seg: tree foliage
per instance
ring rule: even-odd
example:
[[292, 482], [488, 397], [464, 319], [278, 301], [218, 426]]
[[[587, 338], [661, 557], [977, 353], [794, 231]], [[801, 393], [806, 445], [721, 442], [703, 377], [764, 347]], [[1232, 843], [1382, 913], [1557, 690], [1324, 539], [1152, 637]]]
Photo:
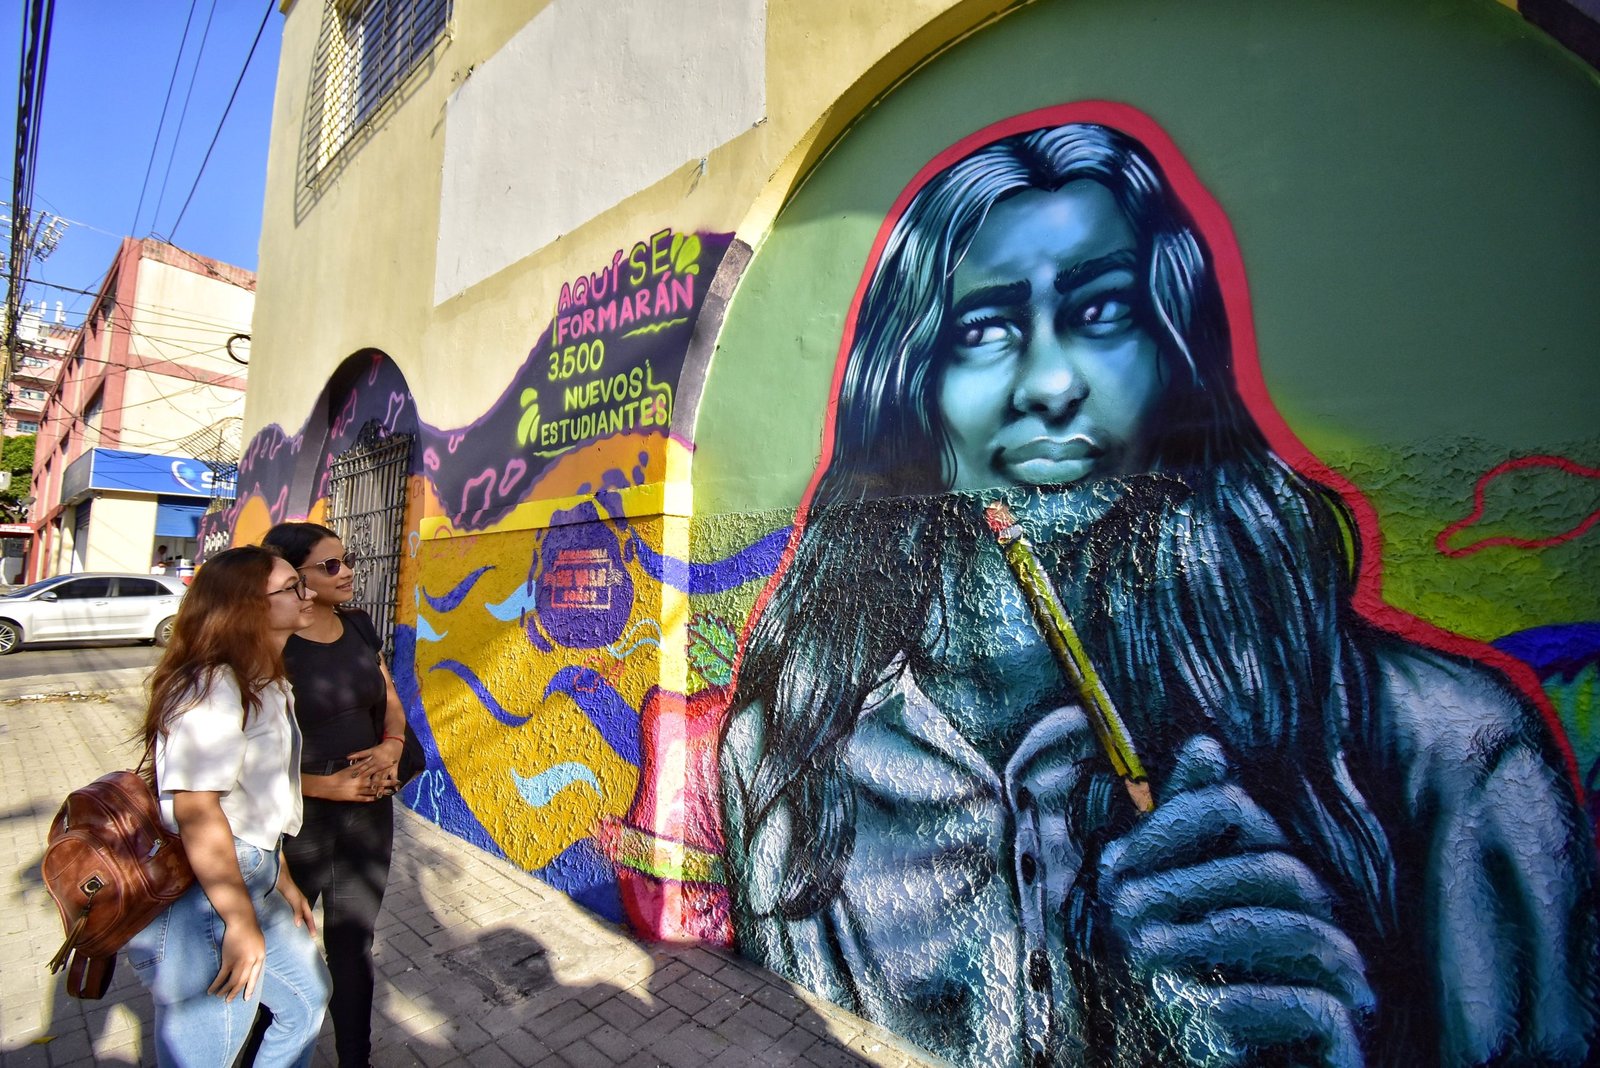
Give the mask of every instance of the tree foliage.
[[6, 438], [0, 454], [0, 470], [11, 472], [12, 477], [10, 487], [0, 491], [0, 519], [9, 522], [22, 521], [24, 510], [20, 502], [30, 494], [36, 435], [29, 434]]

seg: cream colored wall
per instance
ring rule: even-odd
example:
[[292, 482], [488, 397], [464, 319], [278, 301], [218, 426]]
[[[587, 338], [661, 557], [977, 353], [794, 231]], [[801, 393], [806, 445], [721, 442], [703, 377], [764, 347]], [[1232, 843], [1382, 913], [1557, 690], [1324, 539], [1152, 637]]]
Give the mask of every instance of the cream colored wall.
[[[381, 348], [397, 362], [408, 379], [422, 419], [445, 427], [470, 422], [501, 392], [553, 310], [562, 281], [608, 263], [614, 251], [668, 224], [678, 230], [734, 231], [757, 243], [793, 181], [848, 121], [896, 78], [1010, 4], [1009, 0], [904, 0], [888, 6], [873, 0], [769, 0], [765, 16], [765, 121], [708, 153], [703, 175], [696, 157], [647, 188], [436, 307], [434, 297], [448, 111], [451, 95], [480, 69], [492, 71], [502, 48], [536, 16], [564, 0], [503, 0], [494, 4], [458, 3], [448, 34], [405, 87], [403, 103], [380, 110], [373, 135], [336, 160], [317, 199], [305, 197], [297, 174], [311, 69], [324, 5], [303, 0], [288, 7], [284, 27], [264, 214], [245, 437], [275, 421], [297, 431], [334, 367], [345, 357], [364, 348]], [[508, 207], [486, 193], [477, 204], [451, 206], [490, 234]], [[722, 0], [678, 0], [685, 20], [708, 17]], [[560, 151], [561, 145], [528, 144], [525, 165], [536, 168]], [[528, 107], [555, 106], [561, 87], [551, 86]]]
[[129, 370], [121, 403], [122, 433], [117, 447], [137, 451], [165, 451], [185, 437], [243, 412], [244, 391], [230, 386], [195, 380], [178, 368], [192, 369], [209, 379], [245, 379], [249, 368], [231, 359], [224, 348], [229, 335], [250, 332], [255, 295], [251, 290], [146, 257], [139, 264], [129, 344], [130, 353], [154, 364], [149, 370]]
[[[519, 31], [494, 57], [477, 67], [447, 102], [441, 215], [434, 300], [442, 302], [539, 249], [677, 170], [686, 161], [705, 157], [765, 119], [765, 0], [558, 0]], [[553, 146], [529, 167], [529, 146]]]
[[170, 452], [180, 440], [229, 418], [243, 415], [245, 391], [225, 386], [190, 381], [180, 377], [143, 371], [130, 371], [125, 375], [122, 408], [122, 430], [117, 448], [133, 451]]
[[250, 331], [255, 297], [254, 291], [146, 257], [139, 264], [132, 320], [131, 350], [141, 355], [230, 376], [243, 375], [245, 367], [228, 357], [224, 345], [229, 335]]
[[86, 570], [147, 572], [149, 568], [156, 520], [157, 503], [154, 497], [113, 494], [102, 494], [95, 499], [91, 512]]

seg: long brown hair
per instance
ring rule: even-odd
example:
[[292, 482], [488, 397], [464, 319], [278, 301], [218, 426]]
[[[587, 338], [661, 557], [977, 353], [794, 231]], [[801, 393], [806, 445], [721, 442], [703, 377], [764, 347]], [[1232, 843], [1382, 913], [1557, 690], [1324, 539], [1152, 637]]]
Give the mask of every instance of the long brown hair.
[[209, 559], [197, 572], [176, 617], [168, 647], [150, 678], [150, 703], [142, 729], [146, 746], [168, 730], [174, 718], [201, 698], [212, 671], [231, 671], [242, 697], [244, 723], [260, 708], [262, 690], [286, 677], [280, 649], [269, 639], [267, 585], [278, 551], [258, 546], [243, 546], [224, 551]]

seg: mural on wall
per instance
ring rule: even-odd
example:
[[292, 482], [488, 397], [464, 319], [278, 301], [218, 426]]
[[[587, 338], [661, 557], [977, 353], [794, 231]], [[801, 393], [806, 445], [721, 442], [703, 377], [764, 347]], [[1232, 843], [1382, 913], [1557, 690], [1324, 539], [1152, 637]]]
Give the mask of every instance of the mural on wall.
[[[719, 757], [733, 923], [743, 952], [958, 1063], [1583, 1063], [1595, 1028], [1594, 852], [1572, 757], [1526, 664], [1389, 608], [1380, 597], [1376, 516], [1351, 485], [1307, 452], [1273, 408], [1258, 370], [1243, 265], [1226, 218], [1161, 129], [1131, 107], [1082, 103], [1014, 117], [951, 146], [910, 184], [884, 225], [848, 320], [819, 465], [779, 574], [763, 594], [742, 650]], [[1004, 554], [994, 534], [1031, 543], [1030, 565]], [[1014, 512], [1017, 529], [984, 520], [995, 501]]]
[[[514, 508], [538, 496], [532, 488], [559, 459], [580, 456], [591, 443], [620, 436], [636, 437], [657, 482], [662, 476], [675, 392], [689, 338], [712, 278], [732, 238], [728, 234], [678, 233], [666, 227], [616, 251], [609, 261], [562, 284], [550, 322], [529, 325], [535, 340], [507, 390], [471, 425], [450, 430], [419, 422], [407, 383], [396, 366], [379, 352], [353, 357], [332, 378], [322, 403], [298, 434], [271, 425], [252, 438], [241, 459], [237, 499], [229, 509], [207, 519], [213, 550], [240, 530], [252, 533], [326, 498], [332, 458], [349, 448], [361, 427], [373, 419], [387, 432], [418, 433], [416, 474], [425, 478], [431, 498], [426, 515], [441, 518], [435, 533], [479, 531], [504, 520]], [[598, 483], [604, 464], [585, 467], [591, 481]]]
[[[303, 518], [326, 522], [331, 465], [370, 421], [387, 433], [416, 434], [407, 522], [415, 531], [403, 549], [394, 661], [395, 682], [429, 758], [428, 770], [405, 791], [410, 806], [473, 843], [528, 869], [619, 923], [631, 909], [641, 926], [662, 927], [661, 878], [719, 872], [720, 839], [694, 846], [653, 832], [672, 823], [662, 805], [639, 806], [640, 768], [687, 742], [680, 727], [684, 697], [658, 697], [662, 580], [689, 565], [662, 554], [656, 519], [630, 520], [658, 499], [671, 451], [683, 449], [668, 434], [689, 337], [731, 235], [662, 229], [616, 251], [607, 263], [567, 281], [506, 391], [470, 426], [445, 430], [420, 421], [399, 367], [381, 353], [357, 354], [335, 373], [319, 406], [297, 434], [272, 425], [255, 436], [241, 461], [238, 498], [228, 510], [206, 518], [206, 548], [257, 541], [275, 522]], [[695, 916], [694, 932], [729, 942], [725, 889], [675, 877], [675, 912]], [[738, 551], [724, 569], [693, 568], [696, 582], [739, 582], [771, 571], [782, 542]], [[706, 757], [714, 752], [714, 725], [700, 725], [688, 740]], [[693, 791], [714, 814], [716, 786], [709, 780]], [[646, 494], [644, 507], [624, 502], [629, 494]]]
[[[368, 422], [415, 436], [394, 676], [430, 764], [405, 797], [413, 809], [644, 936], [729, 945], [959, 1064], [1586, 1064], [1596, 1029], [1594, 787], [1600, 784], [1600, 617], [1586, 565], [1600, 559], [1600, 456], [1590, 430], [1543, 433], [1553, 393], [1575, 393], [1569, 307], [1539, 304], [1537, 264], [1551, 261], [1577, 292], [1595, 272], [1521, 209], [1499, 221], [1477, 200], [1423, 223], [1415, 201], [1510, 184], [1500, 160], [1549, 182], [1571, 162], [1524, 126], [1560, 110], [1517, 100], [1498, 121], [1480, 99], [1460, 123], [1418, 88], [1481, 83], [1497, 105], [1512, 80], [1486, 73], [1508, 37], [1467, 32], [1511, 13], [1462, 6], [1446, 35], [1432, 7], [1407, 24], [1396, 9], [1332, 48], [1326, 24], [1360, 4], [1167, 6], [1135, 35], [1126, 1], [1026, 4], [917, 69], [831, 145], [753, 253], [724, 234], [654, 228], [562, 284], [506, 364], [507, 384], [466, 427], [422, 422], [398, 367], [378, 353], [352, 356], [298, 434], [269, 426], [246, 450], [236, 506], [210, 522], [211, 547], [257, 539], [274, 521], [326, 518], [329, 466]], [[1430, 259], [1465, 264], [1391, 298], [1348, 277]], [[1483, 340], [1485, 291], [1458, 287], [1488, 273], [1515, 329]], [[1475, 375], [1492, 379], [1494, 434], [1462, 399]], [[706, 297], [718, 270], [741, 279], [725, 327]], [[1431, 136], [1372, 115], [1411, 96]], [[1213, 73], [1245, 37], [1255, 68], [1231, 81]], [[667, 499], [668, 472], [693, 475], [693, 517]], [[1563, 382], [1515, 408], [1516, 385], [1543, 371]], [[1112, 72], [1123, 105], [1083, 100]], [[1383, 364], [1414, 370], [1410, 393], [1372, 371]], [[1470, 183], [1431, 162], [1476, 158]], [[1335, 130], [1306, 138], [1302, 110]]]

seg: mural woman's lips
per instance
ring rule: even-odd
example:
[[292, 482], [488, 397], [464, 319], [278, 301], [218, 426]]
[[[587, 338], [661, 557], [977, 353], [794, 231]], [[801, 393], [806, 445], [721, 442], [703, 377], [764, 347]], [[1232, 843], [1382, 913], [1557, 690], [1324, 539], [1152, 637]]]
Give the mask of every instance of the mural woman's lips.
[[1038, 484], [1057, 484], [1074, 482], [1087, 476], [1104, 453], [1103, 449], [1091, 439], [1081, 434], [1065, 438], [1039, 436], [1017, 446], [1003, 449], [999, 457], [1001, 468], [1019, 483]]

